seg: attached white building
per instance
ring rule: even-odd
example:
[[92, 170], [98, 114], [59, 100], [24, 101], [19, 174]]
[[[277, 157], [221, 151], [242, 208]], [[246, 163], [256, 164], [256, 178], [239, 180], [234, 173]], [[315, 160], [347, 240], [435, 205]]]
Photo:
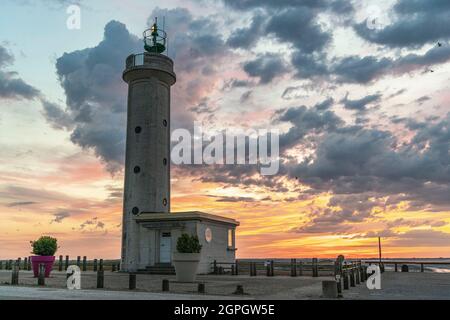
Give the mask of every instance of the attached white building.
[[235, 233], [236, 227], [240, 224], [236, 220], [232, 219], [200, 212], [166, 213], [144, 213], [135, 218], [136, 221], [139, 225], [139, 234], [140, 242], [138, 261], [139, 270], [144, 270], [155, 273], [167, 273], [171, 272], [171, 264], [172, 254], [176, 249], [177, 238], [183, 233], [197, 235], [202, 246], [200, 263], [198, 273], [203, 274], [209, 273], [213, 271], [213, 261], [231, 263], [235, 262], [236, 243], [235, 242]]

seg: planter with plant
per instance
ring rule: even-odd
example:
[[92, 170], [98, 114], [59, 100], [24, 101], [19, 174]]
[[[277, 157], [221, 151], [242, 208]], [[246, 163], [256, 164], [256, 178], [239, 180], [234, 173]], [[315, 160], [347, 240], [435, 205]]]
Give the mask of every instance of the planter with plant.
[[36, 278], [39, 273], [39, 265], [44, 263], [45, 267], [45, 277], [49, 277], [50, 273], [52, 270], [55, 259], [54, 255], [57, 250], [57, 239], [47, 236], [41, 236], [38, 240], [34, 241], [30, 241], [32, 248], [32, 252], [36, 256], [32, 256], [31, 259], [34, 275]]
[[178, 238], [176, 247], [177, 251], [173, 253], [173, 259], [172, 259], [175, 269], [176, 273], [177, 281], [182, 282], [194, 282], [196, 277], [198, 267], [201, 257], [201, 253], [202, 246], [199, 241], [198, 236], [194, 235], [183, 234]]

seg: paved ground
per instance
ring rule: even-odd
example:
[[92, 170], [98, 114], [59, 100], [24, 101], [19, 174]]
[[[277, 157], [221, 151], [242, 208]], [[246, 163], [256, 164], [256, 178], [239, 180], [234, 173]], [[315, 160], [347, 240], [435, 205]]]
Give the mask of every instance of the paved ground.
[[[197, 284], [176, 283], [173, 276], [137, 275], [137, 291], [128, 291], [128, 274], [105, 272], [105, 289], [96, 289], [96, 274], [92, 272], [85, 272], [82, 276], [82, 291], [65, 290], [65, 273], [54, 272], [51, 278], [46, 280], [46, 289], [35, 286], [37, 281], [30, 272], [20, 271], [20, 286], [9, 286], [11, 271], [0, 271], [0, 300], [5, 299], [110, 299], [133, 300], [186, 299], [190, 300], [221, 299], [266, 299], [270, 300], [281, 299], [321, 299], [321, 281], [332, 279], [328, 277], [313, 278], [309, 277], [299, 277], [293, 278], [286, 276], [269, 277], [261, 276], [256, 277], [242, 276], [199, 276], [197, 280], [206, 284], [206, 294], [197, 294]], [[345, 299], [450, 299], [450, 273], [401, 273], [387, 272], [382, 275], [382, 290], [369, 290], [364, 283], [343, 292]], [[170, 279], [170, 293], [162, 293], [161, 288], [162, 279]], [[246, 295], [242, 296], [232, 295], [237, 285], [243, 285]]]
[[[205, 284], [206, 294], [212, 296], [238, 298], [233, 293], [236, 289], [237, 285], [242, 285], [246, 294], [244, 298], [261, 299], [310, 299], [319, 298], [321, 294], [321, 281], [330, 278], [326, 277], [313, 278], [308, 276], [292, 278], [287, 276], [269, 277], [264, 276], [252, 277], [243, 275], [238, 276], [220, 275], [209, 275], [205, 276], [199, 276], [196, 280]], [[139, 274], [137, 277], [137, 291], [142, 292], [162, 293], [162, 279], [170, 279], [170, 290], [171, 294], [185, 294], [205, 298], [205, 295], [199, 295], [197, 292], [197, 283], [177, 283], [174, 276], [146, 275]], [[105, 272], [104, 289], [110, 291], [128, 291], [128, 274]], [[46, 279], [46, 287], [63, 289], [66, 288], [66, 275], [62, 272], [52, 272], [51, 278]], [[96, 289], [96, 273], [92, 272], [82, 272], [81, 286], [83, 290]], [[32, 286], [36, 287], [37, 281], [33, 276], [31, 272], [25, 271], [20, 271], [19, 278], [20, 286]], [[11, 280], [11, 271], [3, 271], [0, 271], [0, 286], [9, 284]]]
[[[230, 297], [207, 295], [169, 294], [131, 291], [88, 290], [72, 290], [52, 288], [22, 287], [0, 286], [0, 300], [220, 300], [233, 299], [236, 297]], [[239, 299], [243, 299], [246, 297], [242, 297]]]
[[423, 300], [450, 300], [450, 273], [424, 273], [416, 272], [404, 273], [386, 272], [382, 274], [381, 290], [368, 290], [365, 284], [344, 291], [344, 299], [396, 300], [404, 299]]

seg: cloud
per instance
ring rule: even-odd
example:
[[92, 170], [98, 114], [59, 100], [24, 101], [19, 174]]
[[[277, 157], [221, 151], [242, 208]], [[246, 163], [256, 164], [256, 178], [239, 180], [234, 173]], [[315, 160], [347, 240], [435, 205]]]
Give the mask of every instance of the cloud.
[[434, 65], [447, 63], [450, 59], [450, 46], [448, 47], [435, 47], [429, 50], [424, 55], [416, 54], [410, 54], [397, 58], [378, 58], [374, 56], [358, 57], [360, 56], [350, 56], [334, 60], [330, 68], [329, 72], [336, 77], [337, 83], [354, 83], [367, 84], [374, 81], [389, 75], [400, 75], [425, 68]]
[[20, 78], [18, 76], [17, 72], [11, 71], [5, 71], [4, 68], [14, 62], [14, 57], [8, 52], [6, 48], [0, 45], [0, 98], [9, 99], [25, 99], [30, 100], [38, 97], [40, 94], [39, 90], [28, 84]]
[[354, 25], [354, 28], [358, 35], [368, 41], [394, 48], [401, 47], [409, 47], [411, 48], [420, 47], [427, 43], [441, 41], [450, 39], [450, 26], [448, 22], [450, 15], [450, 7], [447, 1], [435, 0], [400, 0], [395, 4], [393, 12], [396, 14], [392, 23], [380, 30], [375, 30], [368, 28], [366, 22]]
[[7, 204], [6, 207], [18, 207], [32, 205], [37, 203], [33, 201], [23, 201], [21, 202], [15, 202]]
[[138, 38], [130, 34], [123, 23], [112, 21], [105, 26], [104, 38], [97, 46], [65, 54], [57, 59], [56, 67], [58, 76], [66, 95], [67, 110], [65, 110], [43, 99], [44, 115], [47, 120], [53, 127], [71, 130], [71, 141], [85, 149], [92, 149], [99, 158], [106, 164], [109, 171], [114, 172], [120, 169], [124, 162], [126, 114], [126, 86], [120, 77], [124, 68], [124, 61], [128, 55], [142, 46]]
[[257, 14], [253, 17], [251, 24], [248, 27], [235, 30], [227, 40], [227, 45], [234, 49], [237, 48], [249, 49], [252, 46], [257, 42], [263, 33], [264, 29], [263, 24], [267, 17], [263, 15]]
[[259, 78], [260, 84], [266, 84], [271, 82], [275, 78], [283, 74], [287, 71], [286, 65], [282, 59], [275, 55], [271, 54], [259, 55], [255, 60], [246, 62], [243, 67], [244, 71], [250, 76]]
[[317, 13], [307, 7], [298, 7], [300, 8], [286, 9], [278, 13], [274, 14], [268, 22], [266, 32], [274, 34], [280, 41], [290, 43], [299, 51], [303, 53], [309, 54], [314, 52], [323, 50], [331, 39], [331, 35], [323, 30], [316, 21]]
[[65, 219], [71, 216], [71, 213], [70, 213], [66, 211], [61, 211], [54, 214], [54, 218], [51, 222], [51, 223], [53, 222], [60, 223]]
[[241, 10], [245, 11], [251, 9], [260, 8], [264, 8], [268, 10], [276, 10], [290, 8], [290, 9], [302, 7], [312, 9], [330, 10], [336, 13], [349, 13], [353, 11], [353, 7], [351, 1], [345, 0], [281, 0], [277, 1], [267, 0], [222, 0], [226, 5], [236, 10]]
[[311, 133], [319, 134], [320, 133], [332, 131], [342, 125], [343, 121], [332, 111], [326, 109], [332, 102], [332, 100], [328, 99], [311, 108], [307, 108], [306, 106], [294, 107], [289, 108], [286, 110], [279, 111], [276, 117], [276, 122], [290, 122], [293, 126], [288, 131], [280, 136], [280, 150], [285, 150], [300, 143], [305, 136]]
[[360, 99], [352, 100], [348, 99], [348, 93], [345, 98], [340, 101], [344, 106], [345, 109], [359, 111], [359, 112], [363, 112], [367, 110], [367, 105], [379, 102], [382, 96], [381, 94], [375, 94], [366, 96]]

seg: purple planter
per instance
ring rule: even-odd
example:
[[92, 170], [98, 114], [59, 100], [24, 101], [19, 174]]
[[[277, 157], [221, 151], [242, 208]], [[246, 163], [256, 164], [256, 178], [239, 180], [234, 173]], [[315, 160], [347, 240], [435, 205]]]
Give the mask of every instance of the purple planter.
[[48, 278], [52, 270], [55, 259], [55, 256], [32, 256], [31, 258], [33, 271], [34, 273], [34, 277], [38, 277], [39, 271], [39, 265], [41, 264], [45, 264], [45, 277]]

